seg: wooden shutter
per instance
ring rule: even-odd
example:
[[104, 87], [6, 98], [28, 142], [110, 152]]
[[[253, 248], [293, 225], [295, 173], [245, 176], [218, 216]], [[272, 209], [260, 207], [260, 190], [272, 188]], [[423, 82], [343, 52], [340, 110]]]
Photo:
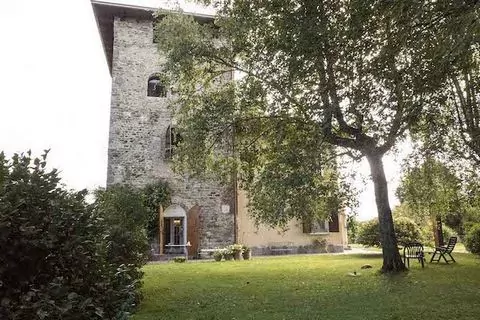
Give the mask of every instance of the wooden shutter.
[[187, 247], [188, 255], [192, 257], [196, 257], [198, 253], [199, 249], [200, 239], [200, 206], [196, 205], [190, 209], [187, 214], [187, 241], [189, 241], [191, 245], [190, 247]]
[[339, 213], [335, 212], [331, 214], [329, 222], [329, 232], [339, 232], [339, 219], [338, 214]]

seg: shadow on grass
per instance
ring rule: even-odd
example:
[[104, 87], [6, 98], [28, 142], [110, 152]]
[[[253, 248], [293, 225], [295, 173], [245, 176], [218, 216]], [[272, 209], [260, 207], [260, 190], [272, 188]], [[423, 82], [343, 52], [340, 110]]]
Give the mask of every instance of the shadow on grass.
[[367, 253], [369, 254], [363, 253], [355, 254], [351, 254], [352, 257], [354, 257], [362, 259], [377, 259], [382, 256], [382, 253], [380, 252], [378, 253]]

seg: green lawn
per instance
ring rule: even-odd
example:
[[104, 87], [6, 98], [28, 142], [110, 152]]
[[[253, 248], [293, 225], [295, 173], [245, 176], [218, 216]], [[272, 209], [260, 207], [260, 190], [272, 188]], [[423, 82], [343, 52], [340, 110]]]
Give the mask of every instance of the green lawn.
[[[134, 320], [168, 319], [330, 319], [480, 319], [480, 259], [469, 254], [455, 253], [456, 264], [427, 264], [423, 270], [418, 262], [412, 262], [412, 268], [408, 273], [391, 277], [377, 274], [382, 262], [380, 256], [340, 255], [311, 255], [258, 258], [251, 261], [227, 262], [191, 262], [183, 264], [170, 263], [145, 266], [144, 300]], [[373, 269], [360, 270], [360, 266], [367, 263], [373, 265]], [[348, 276], [354, 270], [361, 273], [356, 277]]]

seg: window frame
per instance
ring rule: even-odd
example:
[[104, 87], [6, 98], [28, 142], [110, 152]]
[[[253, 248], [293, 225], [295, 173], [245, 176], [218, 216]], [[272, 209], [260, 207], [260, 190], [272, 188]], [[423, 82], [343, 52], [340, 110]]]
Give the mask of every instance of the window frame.
[[[147, 86], [147, 97], [158, 98], [166, 98], [168, 94], [168, 91], [166, 85], [162, 82], [161, 77], [159, 74], [153, 74], [148, 77]], [[154, 81], [158, 82], [155, 84], [153, 84], [153, 80]]]

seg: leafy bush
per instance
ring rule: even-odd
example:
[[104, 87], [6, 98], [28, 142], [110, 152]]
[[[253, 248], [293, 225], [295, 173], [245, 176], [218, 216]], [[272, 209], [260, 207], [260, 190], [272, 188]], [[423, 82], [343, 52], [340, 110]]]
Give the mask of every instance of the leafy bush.
[[356, 242], [359, 225], [359, 223], [356, 218], [356, 215], [352, 214], [348, 214], [350, 215], [347, 215], [347, 230], [348, 240], [350, 243], [354, 243]]
[[[399, 217], [394, 220], [394, 226], [397, 239], [399, 244], [422, 240], [421, 239], [421, 234], [420, 230], [413, 220], [403, 217]], [[379, 224], [377, 218], [360, 224], [358, 235], [358, 243], [368, 246], [381, 246]]]
[[378, 220], [374, 219], [359, 224], [358, 232], [357, 237], [357, 242], [364, 245], [369, 246], [380, 246], [380, 233]]
[[323, 238], [316, 238], [312, 240], [312, 244], [315, 251], [318, 252], [323, 253], [327, 252], [327, 240]]
[[97, 253], [98, 240], [102, 233], [102, 221], [98, 219], [88, 207], [85, 201], [86, 192], [69, 192], [59, 186], [60, 179], [56, 170], [46, 171], [46, 153], [40, 158], [32, 159], [30, 152], [26, 154], [14, 155], [11, 161], [7, 161], [2, 153], [0, 159], [0, 258], [0, 319], [97, 319], [102, 317], [104, 303], [103, 290], [108, 284], [102, 272], [103, 264], [102, 257]]
[[480, 255], [480, 224], [475, 224], [469, 229], [465, 238], [465, 245], [466, 249], [472, 253]]
[[187, 257], [176, 257], [172, 260], [176, 263], [185, 263], [187, 261], [186, 258]]
[[221, 261], [223, 257], [224, 252], [223, 251], [225, 250], [221, 249], [218, 249], [214, 251], [213, 256], [216, 262], [217, 261]]
[[143, 205], [147, 208], [148, 212], [147, 225], [147, 234], [149, 239], [153, 240], [158, 233], [159, 227], [158, 212], [160, 203], [165, 209], [171, 202], [171, 190], [166, 181], [161, 181], [154, 184], [150, 184], [146, 186], [143, 190]]
[[126, 313], [135, 308], [141, 298], [140, 293], [141, 279], [144, 275], [140, 268], [146, 263], [148, 256], [148, 242], [145, 228], [148, 218], [148, 211], [143, 204], [142, 193], [128, 186], [113, 186], [106, 190], [99, 190], [95, 191], [96, 200], [93, 206], [96, 214], [105, 222], [105, 234], [103, 238], [105, 249], [104, 254], [110, 270], [115, 271], [115, 290], [109, 292], [111, 301], [116, 301], [112, 306], [111, 314], [118, 309]]
[[138, 224], [143, 223], [140, 213], [133, 217], [133, 213], [141, 209], [125, 192], [112, 200], [105, 192], [93, 206], [85, 202], [86, 191], [75, 192], [65, 190], [56, 170], [46, 171], [46, 153], [40, 158], [32, 158], [29, 153], [16, 155], [8, 162], [0, 152], [0, 249], [0, 319], [126, 319], [138, 301], [141, 275], [140, 268], [144, 262], [146, 238]]
[[420, 229], [413, 220], [404, 217], [400, 217], [394, 220], [395, 233], [397, 237], [398, 244], [403, 244], [415, 241], [421, 241], [421, 233]]
[[[450, 238], [454, 236], [457, 236], [457, 233], [451, 228], [444, 224], [442, 226], [442, 231], [444, 242], [447, 243]], [[433, 232], [432, 233], [433, 235]]]

